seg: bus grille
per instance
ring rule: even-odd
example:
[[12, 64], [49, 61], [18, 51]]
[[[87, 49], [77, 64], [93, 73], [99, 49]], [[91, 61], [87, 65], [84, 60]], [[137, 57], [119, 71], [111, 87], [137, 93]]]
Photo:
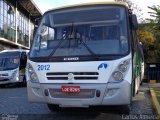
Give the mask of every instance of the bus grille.
[[99, 73], [98, 72], [48, 72], [50, 73], [46, 73], [46, 76], [48, 80], [68, 80], [68, 75], [71, 73], [73, 74], [74, 78], [74, 80], [97, 80], [99, 75]]
[[61, 89], [49, 89], [49, 94], [50, 92], [51, 97], [56, 98], [93, 98], [95, 95], [95, 91], [97, 90], [93, 89], [81, 89], [81, 92], [79, 93], [65, 93], [61, 92]]

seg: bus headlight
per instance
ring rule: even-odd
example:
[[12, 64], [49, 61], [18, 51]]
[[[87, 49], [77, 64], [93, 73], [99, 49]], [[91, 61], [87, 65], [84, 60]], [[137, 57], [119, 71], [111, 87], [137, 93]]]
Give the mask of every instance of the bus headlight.
[[109, 82], [120, 82], [124, 80], [125, 75], [126, 75], [130, 65], [130, 59], [126, 59], [128, 60], [125, 60], [121, 62], [120, 63], [114, 71], [111, 76], [109, 80]]
[[129, 65], [130, 63], [130, 59], [123, 61], [124, 66], [125, 65]]
[[31, 82], [34, 82], [39, 83], [39, 81], [38, 77], [33, 68], [31, 65], [31, 64], [28, 63], [27, 68], [28, 66], [28, 76]]
[[121, 81], [123, 78], [123, 74], [119, 71], [115, 71], [112, 75], [114, 79], [114, 80], [119, 81]]
[[127, 68], [127, 66], [123, 64], [120, 64], [119, 66], [119, 70], [122, 72], [126, 72]]
[[130, 59], [124, 61], [118, 66], [120, 67], [118, 67], [120, 71], [124, 73], [125, 72], [127, 71], [128, 67], [128, 66], [130, 63]]
[[17, 70], [16, 70], [12, 73], [11, 78], [12, 79], [14, 79], [15, 78], [17, 74]]
[[37, 73], [32, 72], [30, 75], [30, 80], [33, 82], [39, 82], [38, 79], [37, 75], [35, 74]]

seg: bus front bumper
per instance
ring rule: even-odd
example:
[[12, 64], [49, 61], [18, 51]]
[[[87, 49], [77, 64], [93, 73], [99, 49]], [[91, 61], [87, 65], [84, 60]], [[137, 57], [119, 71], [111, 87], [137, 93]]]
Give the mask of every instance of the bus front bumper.
[[[62, 106], [77, 107], [81, 107], [101, 105], [126, 105], [130, 104], [131, 92], [131, 84], [126, 81], [125, 81], [118, 83], [97, 84], [46, 84], [32, 83], [29, 81], [28, 80], [27, 85], [28, 97], [29, 101], [33, 102], [37, 102], [51, 104], [56, 104]], [[80, 86], [80, 93], [62, 93], [61, 90], [61, 86]]]
[[20, 82], [19, 79], [19, 78], [10, 79], [12, 78], [6, 78], [1, 80], [0, 81], [0, 85], [2, 85], [7, 84]]

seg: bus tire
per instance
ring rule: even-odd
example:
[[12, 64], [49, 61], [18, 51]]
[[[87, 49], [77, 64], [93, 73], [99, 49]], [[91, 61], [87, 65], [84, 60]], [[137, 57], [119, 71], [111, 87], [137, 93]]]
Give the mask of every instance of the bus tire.
[[144, 85], [143, 84], [143, 81], [141, 81], [140, 86]]
[[52, 112], [60, 111], [62, 109], [58, 106], [60, 105], [48, 104], [47, 105], [48, 109]]
[[131, 90], [130, 93], [131, 91], [130, 96], [130, 105], [132, 105], [133, 99], [132, 88], [132, 84], [131, 86]]
[[133, 81], [131, 85], [131, 92], [133, 98], [135, 95], [135, 82]]
[[130, 105], [124, 105], [123, 108], [123, 113], [126, 114], [130, 114]]

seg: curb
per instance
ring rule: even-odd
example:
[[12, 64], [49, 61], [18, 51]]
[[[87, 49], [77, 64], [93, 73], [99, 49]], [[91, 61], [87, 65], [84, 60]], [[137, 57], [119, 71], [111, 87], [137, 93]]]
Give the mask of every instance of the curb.
[[152, 99], [153, 106], [156, 112], [159, 117], [159, 120], [160, 120], [160, 105], [157, 99], [155, 91], [151, 88], [150, 87], [150, 91]]

